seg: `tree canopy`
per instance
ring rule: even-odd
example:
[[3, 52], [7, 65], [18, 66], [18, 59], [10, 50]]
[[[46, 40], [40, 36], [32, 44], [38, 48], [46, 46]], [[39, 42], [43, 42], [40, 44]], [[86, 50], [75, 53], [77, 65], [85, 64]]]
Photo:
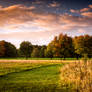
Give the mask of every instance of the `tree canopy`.
[[60, 34], [59, 36], [55, 36], [54, 38], [47, 46], [43, 45], [44, 46], [36, 45], [32, 45], [31, 42], [27, 41], [23, 41], [20, 45], [20, 48], [19, 49], [15, 49], [17, 48], [12, 44], [9, 42], [3, 41], [5, 40], [1, 41], [0, 42], [0, 57], [26, 57], [26, 59], [29, 57], [46, 58], [44, 57], [51, 58], [71, 58], [75, 57], [77, 58], [86, 56], [90, 58], [92, 57], [92, 36], [88, 35], [84, 35], [73, 37], [73, 38], [65, 34]]
[[31, 56], [32, 51], [32, 47], [33, 48], [31, 43], [27, 41], [23, 41], [20, 45], [20, 50], [21, 54], [25, 56], [26, 58], [26, 59]]
[[74, 42], [75, 52], [78, 54], [80, 54], [78, 55], [84, 57], [86, 54], [88, 57], [92, 57], [92, 36], [86, 35], [82, 36], [79, 36], [74, 38]]
[[15, 46], [9, 42], [4, 41], [0, 41], [0, 56], [3, 57], [16, 57], [17, 55], [17, 50]]
[[67, 57], [73, 57], [74, 53], [74, 49], [73, 45], [72, 38], [67, 36], [67, 35], [60, 34], [59, 36], [54, 38], [54, 40], [52, 40], [50, 44], [47, 46], [46, 53], [48, 55], [51, 57], [53, 56], [54, 57], [67, 58], [65, 57], [69, 58]]

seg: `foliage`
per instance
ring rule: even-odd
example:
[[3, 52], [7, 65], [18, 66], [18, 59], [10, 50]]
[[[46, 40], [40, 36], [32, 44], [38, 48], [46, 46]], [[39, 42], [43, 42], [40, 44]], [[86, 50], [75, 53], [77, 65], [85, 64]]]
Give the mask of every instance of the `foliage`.
[[30, 58], [30, 54], [32, 53], [32, 44], [31, 43], [27, 41], [23, 41], [20, 45], [20, 51], [26, 58], [26, 60], [29, 56]]
[[73, 38], [63, 34], [58, 35], [60, 36], [53, 37], [55, 38], [47, 45], [49, 46], [42, 45], [44, 46], [36, 45], [32, 45], [31, 42], [27, 41], [24, 41], [20, 44], [20, 48], [19, 49], [15, 49], [17, 48], [12, 44], [8, 42], [4, 41], [0, 41], [0, 57], [26, 57], [26, 59], [29, 59], [27, 58], [32, 56], [34, 58], [60, 58], [62, 59], [63, 57], [63, 59], [68, 58], [76, 58], [78, 59], [82, 57], [86, 57], [84, 56], [91, 58], [92, 56], [92, 36], [87, 35], [83, 35], [79, 36]]
[[53, 57], [53, 53], [52, 50], [53, 44], [51, 42], [47, 47], [47, 49], [45, 51], [45, 57], [52, 58]]
[[17, 51], [15, 46], [9, 42], [4, 41], [0, 41], [0, 56], [3, 57], [16, 57], [17, 55]]
[[40, 55], [39, 54], [40, 50], [38, 48], [34, 48], [31, 55], [32, 58], [36, 58], [37, 56], [37, 59]]
[[45, 56], [45, 52], [46, 46], [41, 46], [40, 53], [39, 51], [39, 56], [40, 58], [44, 58]]
[[0, 41], [0, 57], [4, 57], [5, 51], [5, 45], [4, 47], [5, 43], [4, 41]]
[[72, 40], [72, 38], [66, 35], [64, 35], [60, 34], [59, 37], [60, 51], [61, 57], [65, 58], [74, 57], [74, 48]]
[[59, 37], [55, 37], [53, 41], [47, 46], [46, 54], [50, 56], [51, 58], [51, 56], [55, 57], [66, 58], [73, 57], [74, 55], [74, 49], [72, 41], [72, 38], [67, 36], [67, 35], [60, 34]]
[[8, 42], [5, 42], [5, 57], [16, 57], [17, 56], [17, 52], [16, 47], [12, 44]]
[[86, 55], [89, 57], [92, 57], [92, 36], [86, 35], [82, 36], [76, 37], [74, 39], [74, 43], [75, 51], [76, 53], [83, 57]]

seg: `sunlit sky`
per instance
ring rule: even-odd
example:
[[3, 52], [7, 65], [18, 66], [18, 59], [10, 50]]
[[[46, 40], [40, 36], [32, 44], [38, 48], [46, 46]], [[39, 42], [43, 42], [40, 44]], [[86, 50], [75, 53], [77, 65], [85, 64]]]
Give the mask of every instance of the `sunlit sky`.
[[55, 36], [60, 34], [61, 33], [66, 34], [73, 37], [75, 36], [87, 34], [92, 35], [92, 0], [0, 0], [0, 40], [4, 40], [8, 41], [19, 47], [19, 44], [23, 41], [29, 41], [33, 44], [43, 45], [47, 45], [53, 38]]

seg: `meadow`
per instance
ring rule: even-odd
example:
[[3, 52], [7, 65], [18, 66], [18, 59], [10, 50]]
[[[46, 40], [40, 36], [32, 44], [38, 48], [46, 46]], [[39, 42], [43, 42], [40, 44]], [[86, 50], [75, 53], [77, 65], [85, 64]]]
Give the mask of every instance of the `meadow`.
[[23, 63], [15, 62], [0, 62], [0, 92], [60, 92], [62, 90], [59, 85], [60, 78], [59, 74], [60, 76], [60, 68], [65, 64], [54, 62], [55, 63], [49, 62], [49, 63], [44, 62], [38, 63], [25, 63], [21, 62]]
[[[64, 58], [66, 59], [62, 58], [27, 58], [27, 60], [75, 60], [78, 58]], [[26, 58], [24, 57], [17, 57], [13, 58], [0, 58], [0, 60], [26, 60]], [[81, 59], [81, 58], [77, 59], [79, 60]]]
[[91, 60], [87, 62], [77, 61], [75, 63], [75, 60], [68, 60], [64, 61], [56, 60], [53, 61], [49, 60], [34, 60], [29, 62], [29, 60], [26, 60], [26, 62], [22, 60], [21, 61], [21, 62], [16, 60], [16, 62], [12, 60], [7, 60], [7, 62], [3, 60], [1, 60], [0, 63], [0, 92], [92, 92], [92, 78], [91, 80], [92, 72], [92, 64]]

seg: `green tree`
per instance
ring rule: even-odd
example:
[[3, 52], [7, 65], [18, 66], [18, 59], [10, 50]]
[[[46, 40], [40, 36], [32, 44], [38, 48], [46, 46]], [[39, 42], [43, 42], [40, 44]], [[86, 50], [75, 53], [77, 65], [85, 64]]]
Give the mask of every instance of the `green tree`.
[[40, 57], [43, 58], [45, 57], [45, 52], [46, 46], [41, 46], [41, 48], [39, 54]]
[[39, 48], [34, 48], [32, 53], [31, 56], [31, 57], [35, 58], [39, 58], [40, 57], [40, 53], [38, 52], [40, 52]]
[[26, 60], [29, 56], [30, 58], [30, 56], [32, 52], [32, 48], [33, 48], [31, 43], [27, 41], [23, 41], [20, 45], [20, 50], [21, 54], [25, 56]]

